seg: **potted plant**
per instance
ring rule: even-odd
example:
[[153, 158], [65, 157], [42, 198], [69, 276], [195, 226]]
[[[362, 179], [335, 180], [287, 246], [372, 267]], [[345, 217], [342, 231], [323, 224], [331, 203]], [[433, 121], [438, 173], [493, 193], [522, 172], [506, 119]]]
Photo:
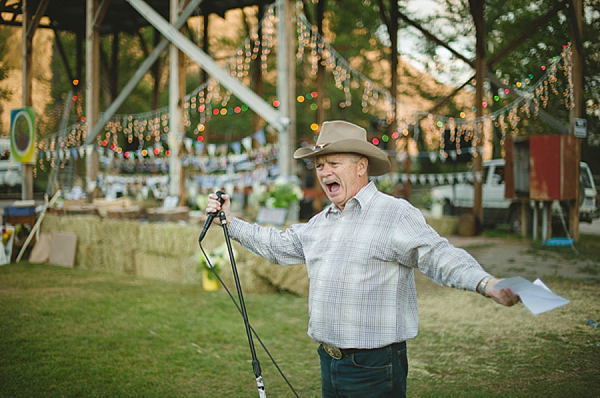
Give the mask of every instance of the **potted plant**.
[[288, 210], [287, 221], [294, 222], [298, 221], [299, 206], [299, 202], [304, 197], [303, 192], [299, 185], [292, 182], [287, 182], [283, 180], [276, 180], [274, 184], [270, 186], [264, 191], [260, 192], [260, 196], [258, 201], [260, 206], [268, 208], [280, 208]]
[[[220, 275], [223, 268], [225, 266], [229, 263], [229, 256], [226, 243], [224, 243], [208, 254], [210, 265], [206, 260], [205, 256], [201, 254], [199, 259], [200, 263], [199, 269], [202, 273], [202, 285], [204, 290], [211, 291], [219, 290], [220, 285], [219, 281], [215, 273]], [[234, 248], [234, 256], [237, 255]]]

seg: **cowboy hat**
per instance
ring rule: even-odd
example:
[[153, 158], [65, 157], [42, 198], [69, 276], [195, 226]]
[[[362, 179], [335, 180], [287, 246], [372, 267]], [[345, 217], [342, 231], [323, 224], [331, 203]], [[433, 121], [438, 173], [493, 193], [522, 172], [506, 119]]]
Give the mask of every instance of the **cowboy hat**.
[[354, 124], [344, 121], [331, 121], [324, 122], [317, 140], [315, 147], [306, 147], [297, 149], [294, 153], [294, 158], [297, 159], [309, 158], [328, 154], [341, 153], [353, 153], [363, 155], [367, 157], [369, 162], [369, 174], [375, 176], [384, 174], [390, 170], [391, 165], [387, 155], [380, 149], [367, 141], [367, 134], [365, 129]]

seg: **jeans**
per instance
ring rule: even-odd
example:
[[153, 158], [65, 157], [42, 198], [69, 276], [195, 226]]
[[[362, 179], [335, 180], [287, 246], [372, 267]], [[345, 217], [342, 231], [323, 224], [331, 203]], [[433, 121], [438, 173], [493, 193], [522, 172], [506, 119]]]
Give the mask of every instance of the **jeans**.
[[318, 353], [320, 357], [322, 384], [322, 398], [365, 398], [406, 397], [406, 381], [408, 370], [406, 343], [402, 342], [377, 349], [358, 352], [338, 360], [332, 358], [319, 344]]

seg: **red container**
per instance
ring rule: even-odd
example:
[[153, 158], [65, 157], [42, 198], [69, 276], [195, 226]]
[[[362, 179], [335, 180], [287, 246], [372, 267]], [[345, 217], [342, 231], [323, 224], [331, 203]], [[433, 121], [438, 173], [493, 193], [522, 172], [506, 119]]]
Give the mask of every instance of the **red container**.
[[553, 135], [533, 135], [529, 137], [530, 163], [530, 199], [543, 201], [560, 200], [572, 200], [576, 198], [576, 192], [578, 173], [578, 164], [576, 164], [576, 138], [569, 134], [555, 134]]

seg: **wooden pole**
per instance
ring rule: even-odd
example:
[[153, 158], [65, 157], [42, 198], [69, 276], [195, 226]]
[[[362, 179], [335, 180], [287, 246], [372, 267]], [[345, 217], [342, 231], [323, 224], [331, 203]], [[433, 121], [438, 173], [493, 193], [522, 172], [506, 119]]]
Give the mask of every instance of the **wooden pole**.
[[[98, 119], [99, 112], [100, 84], [100, 37], [98, 27], [100, 21], [96, 20], [98, 8], [98, 0], [87, 0], [86, 15], [86, 57], [85, 61], [86, 65], [86, 123], [88, 127], [88, 135]], [[96, 185], [99, 160], [98, 154], [93, 145], [89, 145], [86, 151], [87, 155], [86, 162], [86, 192], [91, 195]]]
[[[583, 56], [582, 52], [583, 46], [581, 42], [582, 34], [583, 0], [571, 0], [569, 5], [571, 18], [572, 58], [572, 67], [573, 85], [574, 105], [570, 111], [570, 133], [574, 134], [575, 119], [585, 117], [585, 108], [583, 98]], [[575, 185], [576, 187], [575, 191], [576, 195], [575, 200], [571, 202], [569, 214], [569, 232], [572, 239], [577, 243], [580, 237], [579, 224], [580, 184], [580, 179], [576, 178]], [[575, 158], [577, 175], [579, 177], [581, 156], [581, 138], [576, 138]]]
[[[169, 125], [168, 142], [170, 151], [169, 162], [169, 172], [170, 176], [169, 193], [170, 195], [179, 197], [180, 202], [184, 194], [181, 189], [181, 180], [183, 176], [181, 158], [180, 160], [181, 149], [180, 147], [183, 141], [184, 131], [182, 120], [183, 112], [183, 99], [181, 87], [182, 81], [184, 85], [186, 81], [182, 77], [182, 68], [183, 55], [175, 45], [171, 44], [169, 55], [170, 59], [169, 76], [169, 114], [170, 112]], [[179, 0], [170, 0], [170, 23], [173, 25], [179, 16], [180, 8]]]
[[[317, 106], [318, 106], [316, 114], [316, 122], [319, 127], [319, 132], [325, 119], [325, 111], [324, 107], [325, 91], [324, 87], [325, 81], [325, 61], [322, 57], [322, 47], [317, 50], [319, 53], [319, 57], [317, 67], [317, 77], [316, 81], [318, 94], [316, 102]], [[325, 10], [326, 0], [318, 0], [316, 12], [316, 21], [317, 31], [320, 36], [324, 37], [323, 23], [325, 16]], [[321, 186], [317, 184], [317, 186]]]
[[34, 234], [36, 237], [37, 240], [39, 235], [36, 235], [43, 220], [45, 216], [47, 209], [53, 205], [55, 201], [59, 198], [61, 194], [61, 190], [58, 190], [50, 201], [45, 204], [43, 209], [35, 224], [32, 229], [18, 254], [15, 262], [19, 263], [26, 249], [33, 238]]
[[277, 38], [278, 42], [277, 55], [278, 72], [277, 77], [278, 95], [280, 102], [280, 108], [281, 116], [289, 122], [285, 128], [279, 134], [279, 154], [278, 163], [280, 175], [284, 178], [288, 178], [295, 174], [295, 162], [293, 158], [293, 153], [296, 143], [296, 116], [295, 105], [296, 101], [295, 90], [295, 55], [292, 49], [295, 48], [294, 41], [295, 25], [293, 9], [294, 3], [292, 0], [277, 0], [277, 11], [279, 20], [277, 28], [278, 32]]
[[[22, 89], [22, 107], [33, 107], [32, 96], [32, 63], [33, 41], [33, 35], [35, 28], [33, 25], [33, 16], [31, 10], [31, 6], [27, 0], [23, 0], [22, 3]], [[33, 164], [23, 164], [22, 200], [29, 200], [33, 199]]]
[[[476, 96], [475, 100], [476, 112], [475, 135], [473, 140], [474, 145], [483, 146], [483, 128], [479, 126], [479, 121], [483, 116], [483, 106], [485, 70], [485, 31], [484, 8], [484, 0], [470, 0], [471, 12], [473, 16], [476, 29]], [[476, 220], [476, 224], [483, 225], [483, 204], [482, 197], [483, 183], [485, 176], [483, 176], [483, 151], [476, 150], [474, 157], [475, 163], [474, 168], [475, 172], [474, 185], [474, 205], [473, 210]]]

